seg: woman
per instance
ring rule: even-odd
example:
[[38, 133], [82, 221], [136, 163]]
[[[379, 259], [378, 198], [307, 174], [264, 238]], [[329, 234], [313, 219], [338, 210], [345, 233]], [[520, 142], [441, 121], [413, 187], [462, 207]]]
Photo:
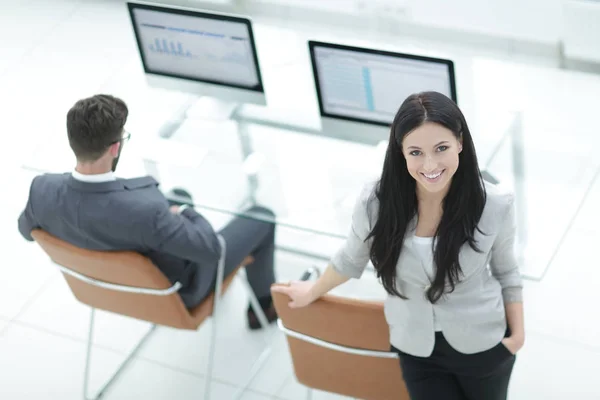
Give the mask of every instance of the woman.
[[359, 278], [370, 259], [388, 295], [385, 305], [385, 316], [389, 325], [392, 350], [398, 353], [405, 383], [413, 400], [496, 400], [505, 399], [516, 353], [524, 345], [524, 328], [522, 298], [522, 282], [513, 251], [515, 234], [513, 197], [482, 181], [473, 143], [465, 118], [455, 103], [435, 91], [408, 96], [393, 121], [389, 143], [380, 180], [365, 187], [355, 207], [349, 236], [322, 276], [316, 282], [295, 282], [275, 290], [290, 296], [290, 307], [304, 307], [350, 278]]

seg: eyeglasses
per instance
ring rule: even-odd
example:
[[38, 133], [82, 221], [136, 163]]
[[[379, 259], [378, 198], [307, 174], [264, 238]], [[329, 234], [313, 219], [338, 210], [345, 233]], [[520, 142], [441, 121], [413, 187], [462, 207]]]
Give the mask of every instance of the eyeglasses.
[[122, 143], [126, 142], [130, 139], [131, 135], [132, 134], [127, 131], [124, 131], [124, 133], [121, 139], [119, 140], [114, 141], [109, 144], [112, 145], [118, 143]]

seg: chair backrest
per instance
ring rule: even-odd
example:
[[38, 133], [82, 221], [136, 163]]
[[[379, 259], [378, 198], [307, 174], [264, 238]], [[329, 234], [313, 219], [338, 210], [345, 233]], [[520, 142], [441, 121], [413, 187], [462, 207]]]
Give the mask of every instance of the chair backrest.
[[[31, 232], [33, 237], [53, 262], [63, 267], [63, 275], [75, 297], [83, 303], [96, 308], [154, 323], [182, 329], [196, 329], [198, 325], [186, 308], [176, 290], [162, 272], [147, 258], [138, 253], [129, 251], [93, 251], [79, 248], [59, 239], [44, 231], [38, 229]], [[132, 291], [123, 291], [110, 288], [111, 284], [129, 287]], [[146, 292], [158, 292], [162, 295], [143, 293], [145, 289], [152, 289]]]
[[382, 303], [356, 300], [327, 295], [304, 308], [292, 309], [288, 307], [289, 297], [278, 293], [273, 293], [273, 299], [282, 327], [287, 336], [296, 376], [299, 382], [312, 388], [340, 394], [351, 397], [370, 400], [385, 400], [389, 399], [408, 400], [409, 396], [403, 381], [398, 358], [390, 351], [389, 328], [385, 320]]

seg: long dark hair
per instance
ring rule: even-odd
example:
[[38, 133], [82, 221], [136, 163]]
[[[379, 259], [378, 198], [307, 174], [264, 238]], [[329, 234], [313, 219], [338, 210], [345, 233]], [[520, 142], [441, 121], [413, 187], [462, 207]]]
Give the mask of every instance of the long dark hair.
[[409, 96], [402, 104], [393, 121], [382, 173], [374, 193], [379, 202], [379, 210], [377, 220], [367, 239], [373, 238], [370, 253], [370, 258], [387, 293], [406, 299], [398, 290], [396, 284], [396, 268], [408, 226], [412, 219], [417, 215], [418, 209], [415, 179], [409, 174], [402, 148], [402, 143], [405, 136], [416, 128], [427, 122], [437, 123], [452, 131], [457, 139], [462, 140], [462, 150], [459, 155], [459, 165], [442, 204], [443, 214], [435, 234], [434, 260], [437, 269], [434, 280], [426, 293], [430, 302], [436, 303], [444, 293], [446, 282], [450, 285], [450, 293], [454, 290], [462, 272], [459, 262], [459, 253], [462, 246], [467, 242], [475, 251], [479, 251], [474, 236], [485, 205], [486, 196], [473, 142], [465, 119], [459, 108], [451, 99], [437, 92], [424, 92]]

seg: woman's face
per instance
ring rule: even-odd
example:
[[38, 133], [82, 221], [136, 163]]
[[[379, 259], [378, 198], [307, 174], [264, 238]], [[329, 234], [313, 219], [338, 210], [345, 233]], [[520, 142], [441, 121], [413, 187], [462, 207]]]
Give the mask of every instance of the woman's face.
[[405, 136], [402, 143], [402, 150], [406, 160], [409, 173], [416, 181], [419, 188], [430, 193], [437, 193], [447, 188], [459, 165], [459, 154], [462, 150], [462, 144], [450, 130], [436, 123], [426, 122]]

